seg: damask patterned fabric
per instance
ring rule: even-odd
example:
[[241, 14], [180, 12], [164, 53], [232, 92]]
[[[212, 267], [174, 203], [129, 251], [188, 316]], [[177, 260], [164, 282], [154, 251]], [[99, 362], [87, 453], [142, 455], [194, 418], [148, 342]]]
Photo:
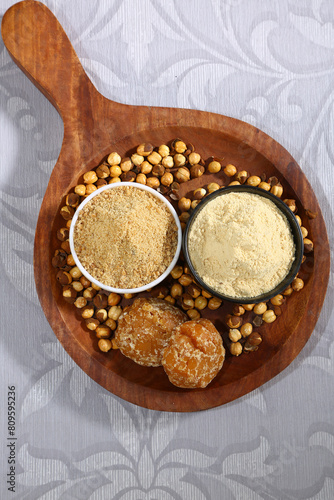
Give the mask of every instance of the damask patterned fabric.
[[[55, 109], [13, 63], [0, 41], [0, 162], [1, 240], [0, 255], [1, 277], [1, 404], [4, 419], [1, 428], [1, 499], [13, 498], [25, 500], [88, 499], [154, 500], [159, 499], [225, 500], [296, 499], [328, 500], [334, 498], [334, 401], [333, 274], [320, 318], [309, 342], [292, 364], [272, 381], [237, 401], [209, 411], [188, 414], [156, 412], [137, 407], [114, 396], [99, 386], [82, 372], [63, 349], [47, 322], [38, 301], [33, 278], [33, 239], [41, 201], [61, 147], [63, 125]], [[86, 71], [100, 92], [114, 100], [131, 104], [193, 108], [225, 114], [254, 124], [282, 144], [298, 162], [311, 183], [321, 206], [327, 225], [331, 246], [333, 242], [334, 103], [334, 6], [332, 0], [204, 0], [43, 0], [63, 25]], [[8, 492], [7, 400], [8, 386], [15, 386], [17, 399], [16, 442], [16, 493]], [[0, 0], [0, 16], [14, 1]]]

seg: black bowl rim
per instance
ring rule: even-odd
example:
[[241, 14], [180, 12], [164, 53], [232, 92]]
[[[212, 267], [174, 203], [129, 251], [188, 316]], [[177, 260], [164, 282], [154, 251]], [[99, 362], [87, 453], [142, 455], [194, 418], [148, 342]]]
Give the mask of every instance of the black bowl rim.
[[[302, 260], [304, 247], [303, 238], [300, 226], [294, 214], [286, 204], [281, 199], [270, 192], [258, 187], [247, 185], [234, 185], [223, 187], [217, 190], [204, 197], [191, 214], [187, 222], [182, 239], [182, 244], [183, 254], [189, 268], [198, 283], [207, 291], [214, 296], [226, 301], [242, 304], [249, 304], [262, 302], [266, 302], [271, 298], [283, 292], [291, 283], [298, 273]], [[195, 218], [205, 205], [217, 197], [233, 192], [247, 192], [259, 195], [272, 201], [281, 210], [288, 220], [293, 237], [296, 249], [295, 259], [292, 264], [289, 272], [282, 282], [279, 283], [274, 289], [270, 291], [255, 297], [245, 298], [239, 298], [227, 296], [216, 291], [206, 284], [198, 274], [191, 261], [188, 249], [188, 237], [191, 226]]]

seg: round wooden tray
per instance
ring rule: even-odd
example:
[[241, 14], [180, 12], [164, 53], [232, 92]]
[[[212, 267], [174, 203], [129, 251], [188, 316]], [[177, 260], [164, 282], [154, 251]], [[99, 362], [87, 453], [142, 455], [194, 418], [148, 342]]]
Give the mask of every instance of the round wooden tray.
[[[192, 110], [128, 106], [111, 101], [99, 94], [86, 75], [67, 37], [53, 14], [42, 4], [28, 0], [12, 6], [3, 17], [2, 34], [6, 47], [17, 64], [56, 107], [64, 122], [64, 137], [61, 152], [50, 179], [41, 208], [36, 230], [34, 257], [36, 287], [43, 310], [56, 335], [68, 353], [81, 368], [98, 383], [114, 394], [137, 405], [158, 410], [187, 412], [211, 408], [232, 401], [259, 387], [279, 373], [298, 355], [312, 333], [322, 306], [328, 283], [330, 256], [325, 224], [313, 190], [299, 167], [289, 153], [279, 144], [258, 129], [241, 121], [220, 115]], [[220, 373], [207, 388], [196, 390], [179, 389], [170, 384], [162, 368], [148, 368], [137, 365], [116, 350], [106, 354], [99, 351], [93, 335], [84, 330], [79, 316], [74, 313], [73, 306], [64, 302], [51, 260], [57, 246], [56, 229], [61, 226], [59, 211], [69, 190], [76, 185], [84, 172], [97, 166], [105, 155], [116, 150], [124, 157], [140, 143], [148, 141], [157, 146], [179, 136], [186, 142], [191, 142], [202, 157], [216, 156], [253, 174], [275, 176], [280, 180], [284, 188], [284, 197], [297, 199], [300, 215], [314, 243], [314, 252], [303, 265], [301, 275], [305, 282], [304, 290], [289, 297], [284, 313], [272, 325], [260, 326], [264, 341], [257, 352], [236, 357], [228, 356]], [[181, 185], [183, 196], [201, 184], [206, 184], [223, 176], [210, 174]], [[219, 331], [224, 330], [224, 319], [229, 303], [209, 314]], [[307, 220], [305, 208], [319, 213], [315, 220]]]

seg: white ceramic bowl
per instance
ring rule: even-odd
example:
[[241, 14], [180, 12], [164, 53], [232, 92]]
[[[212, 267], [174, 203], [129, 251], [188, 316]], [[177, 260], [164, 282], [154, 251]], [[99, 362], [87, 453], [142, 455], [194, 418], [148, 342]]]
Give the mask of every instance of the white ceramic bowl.
[[[182, 241], [182, 232], [180, 222], [177, 214], [171, 203], [162, 195], [155, 190], [145, 185], [133, 182], [115, 182], [101, 187], [88, 196], [77, 208], [72, 221], [69, 234], [69, 240], [71, 252], [75, 261], [76, 265], [87, 279], [98, 286], [102, 289], [120, 294], [129, 293], [139, 293], [155, 286], [164, 280], [175, 266], [180, 254]], [[173, 216], [178, 229], [178, 239], [177, 248], [173, 260], [163, 274], [153, 281], [141, 287], [129, 289], [121, 289], [108, 286], [100, 282], [88, 273], [81, 263], [75, 251], [73, 238], [74, 228], [79, 214], [83, 207], [91, 200], [102, 192], [108, 189], [114, 189], [121, 186], [129, 186], [149, 192], [163, 202], [169, 210]]]

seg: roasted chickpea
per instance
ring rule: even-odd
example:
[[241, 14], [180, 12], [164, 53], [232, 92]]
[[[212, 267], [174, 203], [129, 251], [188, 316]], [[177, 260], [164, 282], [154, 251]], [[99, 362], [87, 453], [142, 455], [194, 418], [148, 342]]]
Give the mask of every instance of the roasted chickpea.
[[136, 182], [141, 184], [146, 185], [147, 179], [145, 174], [141, 173], [139, 173], [136, 178]]
[[160, 181], [162, 185], [166, 186], [170, 186], [172, 183], [174, 179], [173, 174], [169, 172], [165, 172], [162, 176]]
[[183, 288], [181, 284], [179, 283], [174, 283], [171, 288], [171, 292], [170, 290], [171, 295], [173, 298], [177, 298], [181, 296], [183, 293]]
[[153, 166], [147, 161], [143, 161], [140, 166], [140, 172], [146, 175], [147, 175], [152, 172]]
[[158, 152], [162, 158], [164, 158], [168, 156], [170, 152], [170, 150], [168, 146], [166, 145], [160, 145], [158, 151]]
[[304, 286], [304, 281], [301, 279], [297, 277], [293, 280], [291, 286], [294, 291], [300, 291]]
[[167, 156], [162, 158], [162, 165], [166, 168], [172, 168], [174, 165], [174, 160], [172, 156]]
[[[208, 302], [208, 307], [210, 310], [214, 310], [218, 309], [221, 305], [222, 304], [222, 300], [217, 297], [212, 297]], [[203, 291], [202, 294], [205, 298], [206, 296], [204, 292]], [[210, 294], [209, 295], [210, 297]]]
[[260, 315], [264, 313], [267, 309], [267, 306], [265, 302], [261, 302], [257, 304], [256, 304], [253, 309], [254, 313]]
[[190, 165], [194, 165], [199, 163], [201, 159], [201, 157], [198, 153], [194, 152], [191, 152], [188, 157], [188, 161]]
[[267, 323], [271, 323], [275, 321], [276, 320], [276, 316], [273, 310], [268, 310], [264, 312], [262, 316], [263, 321]]
[[227, 164], [224, 169], [224, 173], [229, 177], [231, 177], [235, 175], [237, 171], [236, 167], [232, 164]]
[[237, 329], [230, 329], [229, 332], [229, 338], [232, 342], [236, 342], [240, 340], [242, 336], [239, 330]]
[[121, 157], [117, 152], [114, 152], [110, 153], [107, 159], [108, 164], [112, 166], [117, 165], [119, 165], [121, 161]]
[[270, 299], [270, 302], [275, 306], [279, 306], [283, 304], [285, 299], [284, 300], [284, 296], [281, 294], [279, 294]]
[[191, 200], [188, 198], [182, 197], [178, 202], [178, 207], [180, 210], [180, 211], [184, 212], [189, 210], [191, 206]]
[[259, 186], [259, 185], [261, 182], [261, 178], [255, 175], [251, 176], [247, 179], [247, 184], [253, 186]]
[[152, 153], [147, 156], [147, 160], [153, 165], [157, 165], [161, 162], [162, 158], [160, 154], [154, 151]]
[[112, 344], [110, 340], [102, 338], [98, 341], [98, 345], [99, 349], [103, 352], [107, 352], [111, 350], [112, 348]]
[[237, 356], [239, 356], [242, 352], [243, 348], [240, 342], [232, 342], [229, 348], [232, 355]]
[[253, 330], [253, 326], [252, 324], [247, 322], [242, 325], [240, 329], [241, 334], [243, 337], [247, 337], [251, 334]]
[[153, 148], [152, 144], [148, 143], [143, 143], [139, 145], [138, 145], [136, 150], [138, 155], [144, 156], [148, 156], [152, 153], [153, 149]]
[[186, 157], [184, 155], [180, 154], [175, 154], [174, 157], [174, 165], [177, 167], [181, 167], [185, 165], [186, 163]]
[[97, 181], [98, 179], [98, 178], [95, 171], [92, 170], [87, 172], [83, 175], [83, 179], [85, 184], [91, 184]]
[[183, 273], [183, 267], [180, 265], [176, 265], [172, 270], [170, 274], [175, 279], [179, 279]]
[[211, 193], [216, 191], [220, 189], [220, 185], [217, 183], [216, 183], [213, 182], [208, 184], [207, 189], [208, 193]]
[[271, 187], [270, 184], [264, 181], [263, 181], [257, 186], [260, 188], [265, 190], [266, 191], [270, 191]]
[[207, 168], [209, 173], [217, 173], [221, 170], [221, 166], [220, 162], [214, 160], [209, 163]]
[[195, 299], [195, 308], [199, 310], [202, 310], [206, 308], [208, 304], [208, 300], [202, 294]]

